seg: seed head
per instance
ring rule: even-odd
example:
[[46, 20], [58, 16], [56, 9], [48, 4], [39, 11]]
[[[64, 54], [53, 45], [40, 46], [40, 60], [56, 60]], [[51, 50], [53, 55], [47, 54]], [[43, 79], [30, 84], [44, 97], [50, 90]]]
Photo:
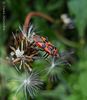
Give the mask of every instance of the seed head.
[[[34, 35], [34, 31], [33, 34], [32, 34], [31, 33], [32, 29], [33, 26], [31, 26], [29, 30], [29, 33], [27, 38], [26, 32], [25, 34], [21, 29], [21, 34], [20, 31], [17, 35], [13, 34], [13, 41], [11, 45], [10, 43], [10, 51], [9, 49], [10, 53], [10, 57], [12, 64], [16, 66], [16, 69], [21, 70], [22, 69], [26, 69], [26, 68], [30, 71], [32, 71], [31, 64], [35, 59], [36, 57], [37, 59], [39, 55], [38, 51], [33, 45], [31, 41], [33, 41], [32, 38], [33, 35]], [[29, 35], [30, 33], [31, 35], [30, 36]], [[28, 40], [26, 39], [28, 38]]]
[[24, 91], [25, 97], [27, 94], [28, 93], [32, 99], [33, 98], [36, 96], [43, 84], [44, 83], [40, 80], [39, 75], [37, 72], [32, 72], [31, 74], [26, 76], [22, 79], [21, 78], [21, 82], [19, 79], [20, 85], [18, 89], [17, 90], [17, 94], [22, 88]]
[[62, 72], [63, 70], [63, 63], [64, 65], [63, 61], [62, 61], [58, 58], [59, 59], [52, 58], [51, 63], [49, 66], [49, 67], [46, 68], [48, 77], [49, 77], [52, 82], [54, 82], [58, 80], [58, 78]]

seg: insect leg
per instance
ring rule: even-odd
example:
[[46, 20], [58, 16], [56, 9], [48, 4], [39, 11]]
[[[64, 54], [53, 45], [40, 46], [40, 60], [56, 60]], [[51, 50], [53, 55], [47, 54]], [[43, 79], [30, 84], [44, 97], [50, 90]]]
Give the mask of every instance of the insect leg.
[[46, 53], [42, 56], [44, 57], [48, 54]]
[[49, 55], [47, 52], [46, 55], [44, 56], [45, 60]]

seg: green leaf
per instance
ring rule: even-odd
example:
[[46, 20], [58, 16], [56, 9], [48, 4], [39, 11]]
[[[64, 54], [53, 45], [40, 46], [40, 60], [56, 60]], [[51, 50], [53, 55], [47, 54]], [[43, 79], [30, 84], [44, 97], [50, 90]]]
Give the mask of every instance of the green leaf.
[[86, 27], [87, 13], [87, 0], [71, 0], [68, 2], [68, 6], [71, 14], [75, 15], [75, 19], [77, 30], [78, 28], [79, 36], [82, 37], [83, 37], [85, 32], [84, 32]]
[[79, 83], [80, 89], [84, 97], [87, 97], [87, 71], [83, 73], [82, 73], [79, 78]]
[[68, 97], [64, 99], [67, 100], [79, 100], [79, 96], [74, 94], [75, 95], [67, 96]]

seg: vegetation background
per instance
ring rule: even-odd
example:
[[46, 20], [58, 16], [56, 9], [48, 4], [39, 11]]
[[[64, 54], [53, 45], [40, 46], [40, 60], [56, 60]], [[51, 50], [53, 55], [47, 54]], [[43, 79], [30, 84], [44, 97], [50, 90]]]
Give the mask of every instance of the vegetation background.
[[[38, 11], [48, 15], [55, 19], [56, 21], [60, 20], [60, 16], [65, 13], [66, 13], [73, 19], [75, 27], [74, 29], [68, 29], [66, 28], [64, 29], [62, 24], [55, 23], [51, 23], [44, 19], [39, 17], [33, 17], [31, 22], [36, 24], [35, 25], [39, 27], [37, 29], [42, 32], [38, 34], [42, 35], [47, 36], [52, 43], [58, 48], [60, 52], [64, 50], [73, 50], [75, 51], [73, 59], [73, 63], [72, 65], [73, 71], [67, 71], [63, 74], [67, 84], [70, 86], [70, 93], [68, 93], [63, 84], [59, 83], [56, 88], [51, 90], [47, 90], [46, 92], [42, 91], [42, 95], [36, 96], [38, 97], [34, 100], [69, 100], [87, 100], [87, 0], [4, 0], [6, 1], [0, 0], [0, 100], [24, 100], [24, 97], [23, 99], [22, 94], [15, 96], [15, 94], [13, 91], [14, 87], [15, 89], [17, 85], [16, 83], [8, 82], [9, 77], [15, 76], [16, 78], [17, 72], [16, 73], [15, 69], [11, 68], [8, 64], [1, 60], [2, 58], [4, 59], [7, 55], [7, 51], [9, 40], [11, 36], [12, 32], [16, 32], [16, 29], [17, 31], [20, 24], [22, 27], [25, 20], [26, 16], [29, 12], [36, 11]], [[41, 65], [39, 62], [38, 66], [42, 66], [42, 62]], [[5, 27], [3, 26], [4, 24], [5, 26]]]

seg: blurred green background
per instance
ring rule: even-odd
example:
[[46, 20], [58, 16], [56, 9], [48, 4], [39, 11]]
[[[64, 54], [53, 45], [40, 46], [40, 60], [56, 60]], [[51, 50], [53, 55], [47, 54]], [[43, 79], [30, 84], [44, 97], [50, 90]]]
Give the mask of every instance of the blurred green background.
[[[59, 50], [61, 52], [65, 50], [74, 50], [75, 52], [74, 54], [72, 68], [75, 70], [73, 71], [64, 73], [64, 76], [68, 85], [70, 86], [71, 92], [72, 93], [67, 93], [63, 84], [59, 84], [56, 88], [50, 91], [44, 92], [42, 90], [42, 95], [38, 96], [35, 100], [81, 100], [87, 100], [87, 44], [87, 33], [86, 35], [87, 29], [87, 0], [7, 0], [3, 1], [1, 0], [0, 3], [0, 100], [24, 100], [23, 96], [22, 98], [22, 93], [17, 96], [15, 96], [15, 94], [13, 91], [14, 88], [16, 88], [17, 84], [12, 83], [8, 82], [9, 78], [13, 76], [15, 77], [19, 77], [17, 76], [17, 72], [1, 59], [5, 59], [5, 58], [7, 55], [7, 51], [9, 40], [12, 34], [12, 32], [16, 32], [16, 30], [19, 30], [19, 25], [23, 26], [26, 16], [29, 12], [36, 11], [38, 11], [48, 15], [55, 19], [55, 21], [60, 21], [60, 16], [65, 13], [66, 13], [73, 19], [75, 27], [74, 29], [63, 28], [63, 24], [59, 24], [55, 22], [56, 23], [51, 23], [44, 19], [39, 17], [33, 17], [31, 23], [35, 24], [36, 25], [38, 34], [45, 36], [49, 37], [48, 38]], [[5, 18], [2, 17], [5, 16]], [[4, 24], [5, 26], [5, 27], [3, 26]], [[42, 64], [38, 65], [41, 66], [41, 65]]]

